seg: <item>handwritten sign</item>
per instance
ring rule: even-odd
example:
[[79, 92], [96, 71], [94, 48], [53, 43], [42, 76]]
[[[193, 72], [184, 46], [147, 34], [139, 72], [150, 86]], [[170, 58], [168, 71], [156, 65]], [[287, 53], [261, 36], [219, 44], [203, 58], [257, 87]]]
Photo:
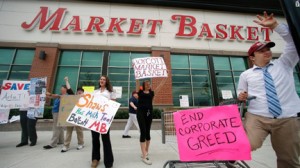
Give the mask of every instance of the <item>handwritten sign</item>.
[[178, 96], [180, 97], [179, 102], [180, 100], [180, 107], [189, 107], [189, 100], [188, 95], [182, 95]]
[[93, 93], [95, 89], [95, 86], [83, 86], [82, 88], [84, 89], [84, 93]]
[[29, 108], [27, 113], [27, 117], [32, 119], [39, 118], [43, 118], [45, 102], [46, 102], [46, 87], [47, 77], [43, 77], [41, 78], [31, 78], [30, 83], [30, 89], [29, 104]]
[[0, 98], [0, 108], [5, 109], [12, 109], [27, 108], [28, 106], [29, 99], [29, 95], [28, 91], [30, 86], [30, 82], [28, 81], [16, 81], [4, 80], [3, 82], [3, 86]]
[[0, 109], [0, 124], [4, 124], [8, 123], [9, 117], [10, 109]]
[[167, 72], [167, 68], [164, 61], [162, 57], [146, 57], [144, 58], [136, 58], [132, 60], [132, 65], [134, 69], [135, 77], [135, 79], [154, 78], [155, 77], [166, 77], [168, 76]]
[[221, 90], [223, 100], [224, 99], [232, 99], [233, 98], [232, 91], [230, 90]]
[[81, 97], [73, 109], [66, 121], [72, 124], [80, 126], [100, 133], [102, 134], [106, 134], [109, 129], [112, 122], [117, 111], [121, 104], [111, 100], [110, 100], [100, 95], [86, 94], [82, 97]]
[[197, 161], [220, 160], [251, 160], [251, 150], [249, 141], [244, 130], [237, 105], [229, 105], [227, 106], [221, 106], [206, 108], [202, 108], [178, 111], [179, 112], [174, 113], [174, 120], [176, 129], [176, 133], [180, 158], [181, 161]]
[[116, 98], [122, 98], [122, 87], [120, 86], [114, 86], [113, 89], [114, 94], [115, 92]]
[[80, 98], [82, 96], [78, 95], [62, 95], [60, 98], [60, 104], [59, 108], [58, 119], [57, 126], [74, 126], [74, 125], [69, 123], [66, 121], [74, 107]]

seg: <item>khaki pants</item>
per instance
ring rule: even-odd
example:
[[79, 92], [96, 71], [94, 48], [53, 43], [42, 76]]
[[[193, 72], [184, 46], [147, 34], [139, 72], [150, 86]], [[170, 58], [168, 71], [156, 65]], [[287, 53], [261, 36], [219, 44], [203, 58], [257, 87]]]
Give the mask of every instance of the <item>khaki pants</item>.
[[51, 141], [50, 146], [55, 147], [56, 147], [58, 143], [61, 144], [65, 143], [64, 142], [64, 132], [62, 127], [58, 126], [57, 125], [58, 117], [58, 113], [52, 113], [53, 117], [53, 133]]
[[291, 118], [277, 119], [268, 118], [252, 114], [248, 112], [246, 115], [245, 123], [245, 127], [251, 146], [252, 151], [257, 149], [261, 147], [266, 138], [270, 133], [272, 146], [275, 151], [277, 158], [277, 168], [300, 168], [299, 158], [300, 154], [300, 118], [294, 117]]
[[75, 128], [77, 135], [78, 145], [82, 145], [84, 144], [83, 135], [83, 128], [78, 126], [73, 126], [69, 126], [67, 127], [66, 128], [66, 138], [64, 143], [64, 147], [65, 145], [68, 149], [69, 148], [72, 136], [72, 134], [74, 127], [75, 127]]

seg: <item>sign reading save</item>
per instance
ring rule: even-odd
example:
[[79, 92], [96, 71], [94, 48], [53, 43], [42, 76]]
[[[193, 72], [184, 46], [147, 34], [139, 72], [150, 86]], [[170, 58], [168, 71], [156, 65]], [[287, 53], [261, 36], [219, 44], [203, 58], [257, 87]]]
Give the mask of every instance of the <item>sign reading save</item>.
[[251, 150], [249, 141], [244, 130], [237, 105], [229, 105], [227, 106], [219, 106], [215, 107], [184, 110], [174, 113], [174, 120], [176, 129], [176, 133], [180, 158], [181, 161], [198, 161], [221, 160], [251, 160]]
[[156, 77], [166, 77], [168, 76], [167, 72], [167, 68], [164, 61], [162, 57], [146, 57], [144, 58], [136, 58], [132, 60], [132, 65], [134, 69], [135, 75], [135, 79], [153, 78]]

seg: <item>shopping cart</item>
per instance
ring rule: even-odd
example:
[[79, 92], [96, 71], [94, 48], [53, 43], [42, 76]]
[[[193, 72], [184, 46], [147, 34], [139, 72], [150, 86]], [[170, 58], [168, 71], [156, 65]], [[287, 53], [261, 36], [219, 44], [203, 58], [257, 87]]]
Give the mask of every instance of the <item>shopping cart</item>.
[[[167, 168], [167, 166], [170, 168], [194, 168], [198, 167], [213, 168], [236, 168], [234, 167], [243, 168], [251, 168], [243, 161], [237, 161], [234, 166], [232, 166], [232, 162], [226, 161], [209, 161], [189, 162], [183, 162], [179, 160], [169, 160], [164, 164], [163, 168]], [[172, 145], [176, 146], [175, 149], [177, 150], [177, 144], [176, 131], [173, 118], [173, 113], [177, 112], [175, 111], [168, 111], [166, 112], [162, 112], [161, 119], [162, 117], [162, 142], [163, 144], [168, 143], [173, 143], [170, 145]], [[241, 116], [243, 116], [245, 109], [245, 102], [241, 102], [235, 99], [228, 99], [230, 100], [225, 100], [220, 103], [220, 105], [226, 105], [235, 104], [239, 105], [239, 109]], [[247, 99], [250, 100], [255, 99], [255, 97], [251, 97]]]

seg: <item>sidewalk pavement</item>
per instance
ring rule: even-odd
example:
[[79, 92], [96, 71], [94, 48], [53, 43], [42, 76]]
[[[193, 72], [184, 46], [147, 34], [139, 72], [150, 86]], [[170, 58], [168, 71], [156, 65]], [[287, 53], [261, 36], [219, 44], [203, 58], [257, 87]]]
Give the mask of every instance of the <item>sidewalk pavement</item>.
[[[16, 148], [15, 146], [20, 142], [21, 136], [21, 132], [17, 131], [12, 132], [0, 132], [0, 167], [3, 168], [89, 168], [91, 163], [91, 135], [90, 131], [84, 131], [85, 147], [81, 150], [76, 150], [77, 144], [76, 132], [74, 130], [71, 145], [71, 149], [65, 153], [61, 153], [61, 146], [48, 150], [44, 150], [43, 146], [49, 144], [52, 135], [52, 131], [38, 131], [38, 138], [37, 145], [32, 147], [27, 146]], [[139, 144], [139, 133], [135, 129], [129, 132], [132, 138], [128, 139], [123, 139], [122, 136], [123, 131], [119, 130], [111, 130], [111, 139], [115, 161], [114, 164], [114, 168], [161, 168], [167, 160], [178, 160], [177, 144], [168, 142], [166, 144], [162, 144], [161, 137], [161, 130], [155, 130], [151, 131], [152, 140], [151, 142], [149, 156], [153, 163], [151, 166], [146, 165], [141, 161], [140, 156], [141, 154]], [[268, 137], [261, 149], [252, 153], [252, 161], [247, 161], [247, 162], [251, 168], [272, 168], [276, 167], [276, 157], [272, 148], [269, 137]], [[103, 157], [103, 153], [101, 148], [101, 159], [99, 167], [104, 168]]]

